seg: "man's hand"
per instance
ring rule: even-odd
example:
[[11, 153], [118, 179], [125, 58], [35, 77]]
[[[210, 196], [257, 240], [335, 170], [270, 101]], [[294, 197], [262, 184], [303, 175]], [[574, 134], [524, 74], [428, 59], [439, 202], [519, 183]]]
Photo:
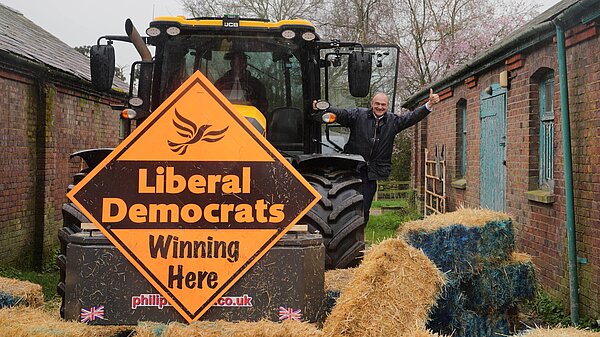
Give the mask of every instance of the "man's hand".
[[428, 104], [430, 107], [436, 104], [440, 101], [439, 95], [434, 93], [433, 91], [434, 90], [430, 88], [430, 90]]

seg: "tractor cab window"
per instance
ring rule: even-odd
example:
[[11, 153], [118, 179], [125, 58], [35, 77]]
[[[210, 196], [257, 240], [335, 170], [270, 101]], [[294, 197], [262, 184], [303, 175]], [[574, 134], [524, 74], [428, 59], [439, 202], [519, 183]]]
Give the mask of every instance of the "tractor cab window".
[[303, 96], [301, 59], [303, 51], [295, 44], [280, 37], [248, 36], [243, 37], [206, 35], [176, 36], [164, 44], [161, 77], [161, 101], [165, 99], [196, 71], [200, 71], [234, 104], [254, 107], [264, 115], [267, 121], [267, 138], [275, 143], [280, 143], [283, 147], [302, 149], [304, 121], [302, 112]]

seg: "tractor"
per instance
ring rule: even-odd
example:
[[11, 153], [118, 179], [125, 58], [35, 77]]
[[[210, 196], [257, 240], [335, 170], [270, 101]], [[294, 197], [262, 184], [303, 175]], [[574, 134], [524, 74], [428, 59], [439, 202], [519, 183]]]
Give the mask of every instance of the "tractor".
[[[135, 125], [139, 125], [195, 71], [200, 71], [217, 86], [233, 65], [235, 58], [240, 57], [245, 61], [245, 76], [251, 76], [265, 88], [251, 90], [241, 82], [220, 90], [234, 105], [302, 175], [321, 195], [321, 200], [297, 223], [307, 224], [310, 232], [322, 234], [326, 255], [326, 269], [353, 267], [359, 263], [365, 246], [361, 182], [356, 166], [364, 160], [361, 156], [343, 153], [343, 146], [349, 131], [335, 123], [333, 116], [322, 113], [329, 103], [337, 107], [351, 107], [368, 105], [367, 96], [376, 91], [387, 92], [390, 98], [390, 108], [394, 108], [399, 50], [395, 45], [371, 45], [335, 40], [321, 40], [311, 22], [303, 20], [285, 20], [276, 22], [228, 15], [210, 18], [159, 17], [150, 23], [145, 36], [140, 35], [131, 21], [127, 20], [125, 26], [126, 35], [108, 35], [100, 37], [91, 50], [91, 72], [93, 86], [100, 91], [111, 91], [115, 70], [115, 55], [113, 43], [117, 41], [132, 43], [142, 58], [132, 65], [128, 100], [121, 106], [115, 108], [121, 113], [120, 138], [124, 139]], [[59, 231], [61, 254], [57, 257], [62, 276], [58, 286], [59, 294], [64, 295], [65, 253], [70, 234], [81, 231], [81, 224], [90, 222], [72, 203], [66, 203], [63, 207], [64, 226]], [[110, 148], [77, 151], [71, 157], [80, 157], [88, 166], [74, 177], [74, 185], [78, 182], [110, 153]], [[250, 98], [248, 91], [258, 92], [264, 96], [259, 100]], [[147, 46], [155, 46], [154, 56]], [[315, 110], [313, 106], [315, 100], [320, 110]]]

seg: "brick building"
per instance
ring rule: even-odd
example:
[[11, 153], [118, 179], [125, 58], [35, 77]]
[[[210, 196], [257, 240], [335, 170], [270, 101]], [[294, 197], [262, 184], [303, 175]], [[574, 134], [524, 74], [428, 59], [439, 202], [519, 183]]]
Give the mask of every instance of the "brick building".
[[[431, 85], [443, 98], [433, 113], [416, 127], [413, 143], [413, 168], [415, 182], [422, 199], [424, 182], [424, 150], [434, 151], [436, 145], [446, 147], [447, 210], [451, 211], [462, 205], [469, 207], [483, 207], [505, 211], [513, 216], [518, 250], [531, 254], [538, 269], [539, 282], [546, 291], [562, 300], [566, 307], [573, 306], [573, 282], [579, 286], [579, 309], [583, 315], [600, 318], [600, 34], [600, 1], [566, 0], [557, 4], [457, 71]], [[569, 156], [562, 144], [568, 141], [564, 120], [565, 114], [570, 114], [570, 125], [573, 198], [569, 198], [569, 174], [565, 175], [565, 158], [569, 164]], [[413, 108], [428, 97], [428, 88], [408, 98], [403, 106]], [[569, 265], [576, 258], [577, 277], [570, 278]], [[571, 229], [577, 241], [568, 239], [569, 216], [573, 219]], [[565, 51], [566, 70], [560, 67], [561, 49]], [[567, 77], [568, 87], [561, 88], [561, 76]], [[561, 33], [564, 30], [564, 48], [559, 48]], [[576, 243], [576, 249], [569, 249], [569, 242]], [[573, 207], [568, 206], [569, 199], [573, 200]]]
[[58, 242], [57, 231], [62, 224], [61, 208], [66, 199], [65, 195], [68, 184], [72, 183], [72, 175], [79, 169], [79, 161], [69, 161], [69, 155], [78, 150], [97, 147], [112, 147], [118, 143], [119, 114], [111, 110], [109, 104], [118, 104], [125, 95], [116, 91], [109, 95], [98, 93], [92, 88], [89, 75], [89, 59], [33, 23], [17, 11], [0, 4], [0, 232], [0, 264], [40, 265], [43, 259], [51, 258], [50, 251]]

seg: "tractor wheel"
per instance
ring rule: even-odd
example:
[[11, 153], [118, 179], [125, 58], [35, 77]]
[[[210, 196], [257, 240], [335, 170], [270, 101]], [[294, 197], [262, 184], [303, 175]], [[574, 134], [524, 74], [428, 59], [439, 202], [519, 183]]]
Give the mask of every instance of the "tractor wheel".
[[308, 223], [310, 232], [320, 232], [323, 236], [326, 253], [326, 269], [346, 268], [358, 265], [362, 257], [365, 246], [364, 235], [365, 224], [363, 212], [362, 182], [357, 172], [349, 170], [342, 170], [327, 169], [303, 173], [303, 175], [314, 188], [321, 194], [322, 198], [303, 218], [302, 223]]

